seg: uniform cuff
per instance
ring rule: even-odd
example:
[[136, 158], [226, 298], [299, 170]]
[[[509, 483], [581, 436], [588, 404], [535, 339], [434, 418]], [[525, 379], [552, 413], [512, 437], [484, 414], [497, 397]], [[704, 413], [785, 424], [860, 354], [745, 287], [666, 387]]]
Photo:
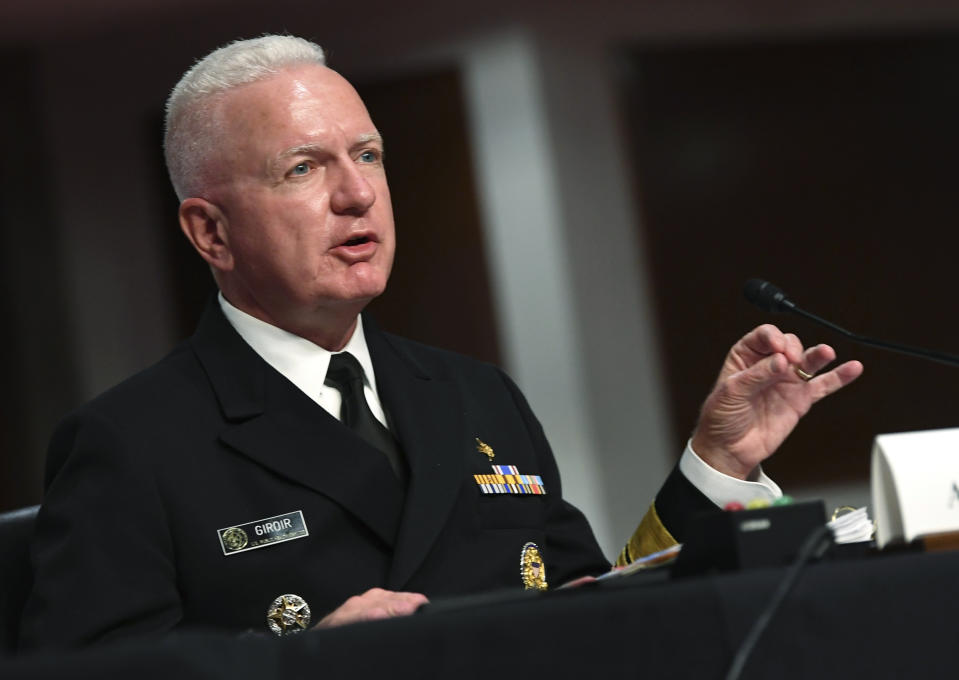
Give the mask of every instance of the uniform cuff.
[[639, 558], [665, 549], [675, 545], [677, 541], [665, 526], [659, 516], [654, 502], [650, 507], [637, 528], [617, 558], [615, 566], [626, 566]]
[[738, 502], [744, 505], [753, 500], [773, 501], [783, 495], [777, 484], [764, 473], [760, 466], [756, 481], [745, 481], [723, 474], [703, 461], [692, 448], [688, 441], [679, 463], [679, 468], [683, 475], [703, 494], [720, 508], [731, 502]]

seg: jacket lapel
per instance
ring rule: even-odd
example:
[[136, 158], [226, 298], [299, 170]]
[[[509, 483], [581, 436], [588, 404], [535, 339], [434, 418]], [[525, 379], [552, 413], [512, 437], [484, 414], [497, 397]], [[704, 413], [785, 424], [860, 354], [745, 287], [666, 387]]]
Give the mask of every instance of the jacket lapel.
[[227, 422], [219, 438], [234, 450], [293, 483], [305, 486], [330, 498], [358, 518], [388, 545], [392, 546], [396, 539], [403, 499], [403, 491], [383, 455], [356, 436], [272, 368], [249, 347], [228, 323], [214, 300], [208, 307], [191, 343], [214, 389]]
[[402, 347], [378, 330], [368, 317], [363, 317], [366, 337], [376, 371], [378, 392], [390, 415], [391, 425], [401, 445], [410, 467], [410, 480], [391, 567], [386, 587], [395, 590], [402, 589], [423, 561], [436, 540], [452, 509], [467, 471], [462, 450], [468, 443], [464, 430], [463, 408], [454, 384], [441, 376], [431, 375]]

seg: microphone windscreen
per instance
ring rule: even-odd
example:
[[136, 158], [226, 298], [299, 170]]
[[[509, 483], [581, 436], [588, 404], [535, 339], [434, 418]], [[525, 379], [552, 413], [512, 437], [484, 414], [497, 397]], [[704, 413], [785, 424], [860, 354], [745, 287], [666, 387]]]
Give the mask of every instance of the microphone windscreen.
[[743, 291], [744, 295], [747, 300], [765, 311], [772, 312], [786, 311], [793, 306], [787, 299], [785, 293], [780, 289], [767, 281], [759, 279], [751, 279], [746, 282]]

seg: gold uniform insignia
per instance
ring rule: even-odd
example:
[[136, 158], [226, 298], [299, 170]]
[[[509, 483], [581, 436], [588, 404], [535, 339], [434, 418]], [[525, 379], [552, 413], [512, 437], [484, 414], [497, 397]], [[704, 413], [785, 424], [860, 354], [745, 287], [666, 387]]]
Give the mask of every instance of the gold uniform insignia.
[[270, 630], [279, 637], [300, 632], [308, 628], [311, 618], [311, 614], [309, 606], [303, 598], [294, 594], [284, 594], [274, 600], [267, 612], [267, 624]]
[[527, 542], [523, 547], [521, 552], [520, 567], [521, 578], [526, 590], [534, 589], [546, 591], [548, 587], [546, 576], [546, 569], [537, 545], [531, 542]]
[[475, 438], [477, 451], [487, 456], [490, 461], [494, 460], [495, 455], [492, 447], [487, 444], [478, 438]]

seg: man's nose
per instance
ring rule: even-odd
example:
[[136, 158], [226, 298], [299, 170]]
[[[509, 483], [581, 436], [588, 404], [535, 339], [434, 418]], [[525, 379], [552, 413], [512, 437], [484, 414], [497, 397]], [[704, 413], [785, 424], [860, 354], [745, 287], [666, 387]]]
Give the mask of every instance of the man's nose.
[[330, 206], [332, 211], [339, 214], [363, 214], [372, 206], [376, 199], [376, 192], [362, 170], [351, 160], [337, 165], [330, 200]]

